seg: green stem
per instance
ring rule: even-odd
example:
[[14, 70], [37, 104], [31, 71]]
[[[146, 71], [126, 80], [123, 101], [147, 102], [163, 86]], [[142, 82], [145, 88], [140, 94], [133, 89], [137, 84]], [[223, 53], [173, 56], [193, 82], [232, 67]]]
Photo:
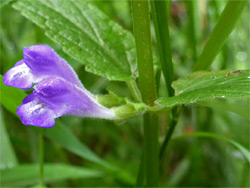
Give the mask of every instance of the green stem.
[[[140, 0], [142, 1], [135, 0], [131, 1], [133, 20], [134, 33], [135, 37], [137, 54], [138, 63], [139, 79], [139, 84], [143, 102], [149, 106], [154, 106], [154, 102], [156, 98], [156, 87], [153, 69], [152, 46], [151, 40], [150, 25], [149, 8], [149, 4], [147, 0]], [[152, 112], [148, 112], [144, 114], [144, 153], [146, 177], [146, 185], [149, 187], [156, 187], [158, 184], [158, 172], [159, 168], [158, 161], [159, 163], [158, 152], [158, 127], [156, 122], [155, 124], [155, 116]]]
[[170, 41], [168, 23], [169, 11], [171, 3], [171, 1], [164, 1], [152, 0], [151, 3], [151, 9], [152, 15], [154, 22], [154, 26], [156, 35], [157, 43], [157, 47], [159, 52], [160, 60], [162, 67], [162, 71], [165, 79], [165, 83], [168, 90], [168, 96], [172, 96], [174, 95], [174, 91], [172, 87], [171, 88], [171, 84], [174, 80], [174, 73], [172, 59], [172, 55]]
[[140, 164], [138, 172], [137, 177], [136, 187], [143, 187], [144, 185], [144, 172], [145, 168], [144, 170], [145, 165], [144, 160], [144, 154], [142, 153]]
[[156, 72], [155, 81], [156, 79], [156, 85], [157, 95], [158, 97], [160, 87], [161, 75], [161, 70], [159, 70]]
[[137, 85], [135, 81], [134, 80], [132, 81], [128, 81], [127, 83], [128, 87], [130, 90], [133, 96], [136, 101], [137, 102], [141, 102], [142, 101], [140, 92]]
[[[220, 70], [222, 70], [226, 69], [229, 64], [233, 61], [233, 58], [230, 58], [229, 55], [229, 53], [231, 57], [234, 57], [234, 51], [232, 51], [230, 52], [227, 42], [226, 42], [222, 48], [222, 52], [223, 58], [222, 63], [220, 67]], [[212, 1], [213, 5], [212, 3], [214, 9], [215, 9], [216, 20], [217, 19], [218, 19], [220, 15], [220, 10], [223, 5], [224, 4], [220, 1]]]
[[194, 71], [206, 70], [209, 69], [215, 58], [228, 38], [231, 33], [235, 27], [239, 19], [242, 14], [245, 7], [247, 6], [248, 2], [247, 0], [243, 0], [239, 1], [229, 0], [218, 21], [208, 39], [194, 67]]
[[158, 151], [159, 153], [158, 145], [158, 125], [154, 122], [156, 122], [156, 118], [155, 114], [151, 113], [147, 112], [149, 113], [145, 113], [143, 118], [144, 122], [144, 152], [145, 156], [144, 160], [146, 173], [146, 185], [149, 187], [155, 187], [158, 185], [159, 163]]
[[166, 0], [167, 2], [167, 13], [168, 21], [170, 16], [171, 2], [173, 0]]
[[160, 149], [159, 157], [160, 159], [161, 160], [166, 149], [168, 145], [169, 141], [170, 140], [175, 129], [176, 125], [178, 122], [178, 118], [180, 113], [181, 107], [177, 108], [176, 106], [172, 111], [172, 119], [170, 125], [170, 127], [167, 133], [163, 143]]
[[44, 165], [44, 145], [43, 136], [40, 132], [39, 137], [39, 159], [40, 163], [39, 170], [39, 174], [40, 186], [43, 187], [44, 185], [44, 167], [43, 169]]
[[199, 31], [198, 25], [199, 21], [198, 8], [198, 1], [196, 0], [188, 0], [190, 1], [186, 1], [187, 5], [187, 10], [189, 22], [189, 34], [188, 36], [189, 40], [189, 44], [191, 45], [193, 56], [193, 62], [195, 63], [197, 60], [197, 56], [198, 38], [198, 29]]
[[156, 98], [156, 89], [153, 68], [152, 48], [150, 28], [149, 11], [148, 1], [146, 0], [132, 0], [131, 5], [132, 5], [132, 9], [134, 26], [134, 32], [136, 43], [137, 56], [138, 62], [139, 80], [139, 84], [143, 102], [150, 106], [154, 106], [154, 102]]

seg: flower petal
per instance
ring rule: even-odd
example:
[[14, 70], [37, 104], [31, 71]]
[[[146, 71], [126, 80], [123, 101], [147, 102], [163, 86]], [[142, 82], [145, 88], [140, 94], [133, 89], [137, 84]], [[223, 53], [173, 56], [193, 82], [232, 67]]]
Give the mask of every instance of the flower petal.
[[30, 102], [36, 99], [36, 98], [34, 94], [31, 94], [27, 96], [23, 99], [22, 103], [25, 104]]
[[23, 104], [18, 107], [17, 111], [17, 115], [21, 117], [20, 118], [23, 124], [26, 125], [32, 125], [40, 127], [49, 128], [53, 127], [55, 124], [55, 119], [54, 121], [55, 116], [54, 111], [37, 99], [37, 97], [36, 99], [32, 93], [31, 95], [29, 95], [24, 99]]
[[45, 104], [53, 108], [55, 112], [57, 117], [67, 114], [84, 117], [93, 117], [107, 119], [117, 119], [112, 109], [106, 108], [99, 104], [94, 96], [90, 92], [83, 88], [79, 88], [79, 87], [69, 82], [62, 78], [58, 77], [51, 77], [44, 80], [34, 87], [34, 93], [37, 98]]
[[56, 53], [53, 49], [46, 45], [36, 45], [25, 48], [24, 46], [23, 51], [24, 61], [27, 66], [31, 69], [33, 74], [36, 79], [36, 83], [37, 83], [43, 79], [50, 76], [56, 76], [61, 77], [72, 83], [77, 85], [79, 87], [83, 87], [83, 86], [75, 72], [69, 64]]
[[23, 60], [22, 60], [18, 62], [17, 62], [15, 66], [12, 68], [4, 75], [3, 82], [6, 85], [16, 87], [23, 89], [28, 89], [32, 87], [33, 76], [29, 67], [25, 64]]

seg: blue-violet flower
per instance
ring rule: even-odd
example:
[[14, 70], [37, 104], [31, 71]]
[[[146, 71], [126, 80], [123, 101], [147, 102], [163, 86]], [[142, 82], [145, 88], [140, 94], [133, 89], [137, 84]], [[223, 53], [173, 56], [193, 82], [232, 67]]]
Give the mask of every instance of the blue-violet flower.
[[18, 107], [17, 112], [23, 124], [28, 125], [32, 125], [47, 128], [53, 127], [55, 123], [55, 118], [65, 115], [71, 115], [83, 117], [88, 117], [108, 119], [117, 119], [112, 109], [109, 109], [99, 104], [95, 96], [85, 89], [75, 72], [67, 62], [58, 55], [53, 49], [46, 45], [35, 45], [23, 49], [23, 59], [17, 62], [14, 67], [9, 70], [4, 76], [3, 82], [7, 85], [23, 89], [30, 89], [34, 83], [35, 84], [33, 93], [29, 95], [24, 99], [22, 104]]

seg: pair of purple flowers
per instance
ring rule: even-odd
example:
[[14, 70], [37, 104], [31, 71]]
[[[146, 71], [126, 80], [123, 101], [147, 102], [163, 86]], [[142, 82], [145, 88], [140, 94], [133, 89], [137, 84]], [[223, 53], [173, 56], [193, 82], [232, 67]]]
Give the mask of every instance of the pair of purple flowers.
[[23, 59], [17, 62], [14, 67], [9, 70], [4, 76], [3, 81], [5, 85], [16, 87], [22, 89], [30, 89], [35, 84], [33, 93], [29, 95], [24, 99], [22, 104], [18, 107], [17, 112], [23, 124], [28, 125], [32, 125], [47, 128], [53, 127], [55, 124], [55, 118], [68, 114], [76, 116], [109, 119], [117, 119], [113, 110], [105, 107], [99, 104], [95, 96], [85, 89], [75, 72], [66, 61], [59, 56], [53, 49], [46, 45], [36, 45], [23, 49]]

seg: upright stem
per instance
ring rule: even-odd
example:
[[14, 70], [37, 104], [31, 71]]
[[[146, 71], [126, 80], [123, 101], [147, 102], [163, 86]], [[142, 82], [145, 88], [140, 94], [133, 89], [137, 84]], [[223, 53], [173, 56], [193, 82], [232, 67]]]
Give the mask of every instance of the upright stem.
[[174, 72], [172, 60], [172, 55], [170, 41], [169, 30], [168, 25], [169, 21], [169, 13], [171, 2], [170, 0], [166, 1], [166, 0], [161, 1], [157, 0], [151, 0], [151, 8], [152, 16], [154, 21], [154, 25], [157, 42], [157, 46], [160, 58], [160, 62], [162, 66], [162, 70], [165, 81], [166, 87], [168, 91], [168, 96], [171, 96], [170, 97], [174, 95], [174, 91], [172, 87], [171, 88], [171, 84], [174, 80]]
[[[171, 43], [169, 33], [169, 15], [171, 3], [171, 0], [165, 0], [161, 1], [157, 0], [151, 0], [151, 7], [152, 15], [154, 22], [154, 26], [156, 35], [158, 51], [159, 51], [160, 60], [162, 67], [162, 71], [165, 79], [166, 87], [168, 90], [168, 96], [170, 97], [174, 96], [174, 91], [171, 85], [174, 80], [175, 75], [174, 74], [174, 70], [172, 60]], [[169, 129], [167, 133], [164, 141], [160, 150], [159, 158], [161, 159], [174, 131], [175, 127], [177, 123], [178, 116], [177, 111], [177, 107], [175, 107], [171, 112], [172, 118], [171, 120]]]
[[133, 19], [134, 33], [136, 42], [137, 56], [138, 61], [139, 81], [139, 85], [142, 97], [143, 102], [144, 102], [148, 105], [153, 106], [156, 98], [156, 89], [153, 68], [152, 48], [151, 37], [150, 27], [149, 12], [149, 4], [147, 0], [132, 0], [132, 4], [131, 2], [132, 7]]
[[144, 185], [144, 173], [145, 169], [144, 166], [145, 168], [144, 155], [142, 151], [141, 159], [139, 167], [137, 176], [136, 187], [143, 187]]
[[146, 173], [146, 183], [147, 187], [157, 187], [158, 183], [159, 166], [159, 162], [158, 151], [159, 153], [158, 144], [158, 126], [156, 122], [156, 118], [155, 114], [151, 113], [145, 113], [143, 118], [144, 122], [144, 150], [145, 158], [144, 162]]
[[199, 28], [198, 27], [199, 20], [198, 11], [198, 1], [196, 0], [188, 0], [190, 1], [186, 1], [187, 5], [187, 10], [189, 22], [189, 34], [188, 36], [189, 42], [191, 46], [193, 55], [193, 62], [195, 63], [197, 60], [197, 55], [198, 37], [198, 32]]
[[174, 107], [172, 111], [172, 117], [168, 132], [167, 133], [162, 145], [160, 149], [159, 157], [160, 159], [161, 160], [166, 149], [170, 140], [175, 129], [176, 125], [178, 122], [179, 115], [180, 113], [181, 107], [177, 108], [179, 107]]
[[[156, 98], [156, 88], [153, 67], [152, 48], [150, 28], [149, 5], [148, 0], [133, 0], [131, 1], [133, 20], [134, 33], [135, 37], [137, 54], [139, 75], [139, 85], [142, 97], [143, 102], [150, 106], [154, 106], [154, 102]], [[144, 147], [146, 178], [146, 183], [148, 187], [156, 187], [158, 184], [158, 164], [159, 160], [158, 155], [158, 130], [157, 123], [155, 123], [155, 116], [152, 112], [148, 112], [144, 114]]]
[[228, 38], [231, 33], [235, 27], [239, 19], [242, 14], [245, 7], [247, 6], [248, 2], [247, 0], [243, 0], [239, 1], [229, 0], [231, 1], [228, 1], [218, 21], [210, 35], [198, 59], [194, 67], [194, 71], [197, 71], [209, 69], [215, 58]]
[[43, 169], [44, 165], [44, 147], [43, 136], [40, 132], [39, 137], [39, 159], [40, 163], [39, 170], [39, 176], [40, 186], [43, 187], [44, 185], [44, 167]]

